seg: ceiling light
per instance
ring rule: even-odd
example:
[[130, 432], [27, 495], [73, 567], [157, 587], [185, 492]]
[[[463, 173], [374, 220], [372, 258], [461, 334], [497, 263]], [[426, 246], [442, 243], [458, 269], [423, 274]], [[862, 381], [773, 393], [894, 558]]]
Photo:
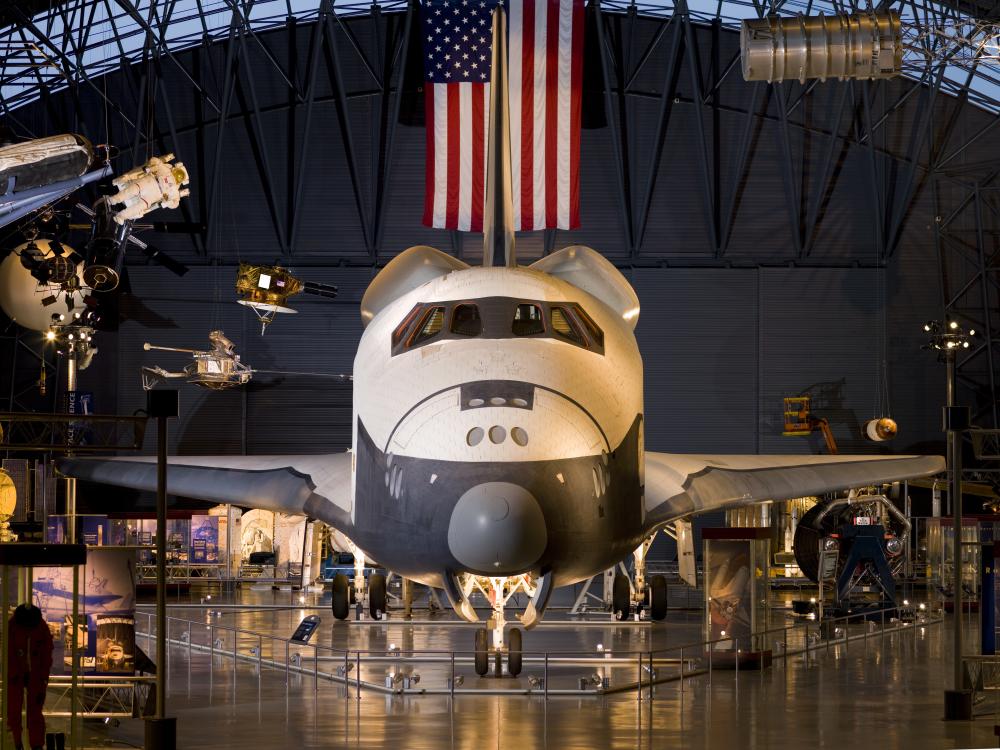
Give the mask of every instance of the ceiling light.
[[56, 336], [55, 332], [50, 330], [46, 332], [45, 337], [47, 341], [51, 341], [55, 340]]
[[958, 328], [958, 324], [956, 321], [952, 321], [949, 323], [949, 327], [953, 330]]

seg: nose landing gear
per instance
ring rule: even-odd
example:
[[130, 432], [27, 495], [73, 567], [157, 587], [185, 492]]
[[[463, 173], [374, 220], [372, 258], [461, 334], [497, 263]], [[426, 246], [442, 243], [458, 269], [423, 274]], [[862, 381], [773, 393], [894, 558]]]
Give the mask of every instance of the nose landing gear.
[[464, 616], [469, 595], [477, 590], [487, 598], [492, 610], [488, 628], [478, 628], [475, 633], [475, 671], [480, 676], [485, 676], [489, 670], [490, 654], [497, 658], [497, 676], [501, 676], [500, 659], [506, 653], [507, 673], [516, 677], [522, 672], [522, 653], [523, 631], [515, 626], [505, 635], [506, 618], [505, 609], [507, 603], [516, 593], [525, 593], [531, 598], [524, 614], [519, 618], [526, 629], [532, 628], [541, 618], [551, 593], [551, 579], [549, 575], [543, 575], [533, 582], [529, 574], [506, 577], [492, 577], [465, 575], [455, 582], [458, 591], [452, 592], [453, 605], [460, 616]]

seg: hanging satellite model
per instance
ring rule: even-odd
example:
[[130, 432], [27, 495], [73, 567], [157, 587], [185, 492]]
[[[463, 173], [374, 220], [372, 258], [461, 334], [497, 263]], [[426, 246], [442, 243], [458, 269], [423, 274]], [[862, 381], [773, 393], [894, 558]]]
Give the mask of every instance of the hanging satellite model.
[[[14, 514], [16, 509], [17, 489], [12, 477], [4, 470], [0, 468], [0, 543], [16, 542], [18, 537], [10, 531], [10, 519]], [[0, 438], [2, 438], [2, 432], [0, 432]]]
[[158, 366], [144, 366], [141, 371], [143, 388], [148, 391], [167, 379], [183, 379], [189, 383], [213, 390], [224, 390], [244, 385], [250, 381], [255, 373], [286, 375], [302, 375], [350, 380], [351, 376], [346, 375], [268, 370], [257, 370], [242, 362], [235, 350], [235, 345], [220, 329], [209, 332], [212, 349], [204, 350], [158, 346], [146, 342], [142, 347], [147, 351], [167, 351], [191, 354], [194, 361], [178, 371], [169, 371]]
[[82, 277], [83, 258], [72, 248], [53, 238], [45, 238], [35, 235], [31, 239], [15, 248], [0, 264], [0, 307], [6, 315], [23, 327], [40, 332], [47, 331], [55, 320], [72, 318], [74, 313], [82, 310], [88, 302], [90, 291]]
[[[16, 221], [57, 201], [84, 185], [94, 182], [111, 174], [111, 169], [107, 161], [107, 147], [94, 147], [83, 135], [65, 134], [0, 146], [0, 227]], [[87, 172], [100, 155], [103, 163], [94, 170]]]
[[278, 313], [287, 314], [294, 314], [298, 312], [287, 305], [288, 298], [301, 292], [331, 299], [335, 298], [338, 290], [336, 286], [304, 281], [297, 278], [285, 269], [276, 265], [256, 265], [241, 262], [238, 271], [236, 290], [239, 296], [238, 303], [252, 309], [261, 322], [261, 334], [264, 334], [267, 325], [273, 321]]

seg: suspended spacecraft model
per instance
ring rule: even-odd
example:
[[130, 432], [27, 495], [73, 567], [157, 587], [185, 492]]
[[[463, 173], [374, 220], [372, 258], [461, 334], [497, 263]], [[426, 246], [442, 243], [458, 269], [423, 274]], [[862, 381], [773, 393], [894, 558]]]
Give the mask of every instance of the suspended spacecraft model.
[[281, 375], [301, 375], [351, 380], [350, 375], [267, 370], [257, 370], [242, 362], [233, 342], [220, 329], [208, 333], [212, 349], [204, 350], [158, 346], [145, 342], [143, 348], [147, 351], [168, 351], [189, 354], [194, 360], [179, 371], [169, 371], [158, 366], [145, 366], [141, 369], [143, 389], [149, 390], [168, 379], [182, 379], [189, 383], [213, 390], [225, 390], [247, 384], [256, 372]]
[[[100, 148], [96, 148], [84, 137], [72, 133], [0, 146], [0, 226], [14, 222], [59, 200], [79, 188], [110, 175], [111, 169], [105, 154], [102, 160], [98, 159]], [[91, 166], [98, 161], [104, 161], [92, 170]]]
[[241, 262], [238, 270], [236, 289], [239, 296], [238, 303], [252, 309], [262, 323], [261, 334], [265, 332], [267, 325], [274, 320], [277, 314], [296, 314], [296, 310], [288, 306], [287, 300], [300, 292], [330, 299], [336, 298], [338, 289], [336, 286], [300, 280], [285, 269], [276, 265], [255, 265]]

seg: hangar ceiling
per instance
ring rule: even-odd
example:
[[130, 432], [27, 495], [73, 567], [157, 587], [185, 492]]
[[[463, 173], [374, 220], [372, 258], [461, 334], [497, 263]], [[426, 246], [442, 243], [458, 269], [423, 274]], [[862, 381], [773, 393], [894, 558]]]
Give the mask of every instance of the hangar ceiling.
[[[997, 67], [987, 54], [907, 70], [908, 78], [877, 82], [745, 84], [739, 70], [737, 19], [771, 10], [783, 13], [832, 11], [828, 3], [787, 1], [773, 6], [732, 2], [681, 5], [607, 3], [591, 10], [585, 83], [592, 127], [583, 132], [582, 229], [525, 234], [518, 239], [521, 256], [529, 258], [578, 241], [594, 246], [639, 280], [646, 269], [889, 269], [864, 282], [875, 300], [907, 299], [902, 357], [910, 357], [919, 334], [914, 309], [958, 316], [987, 334], [960, 365], [983, 424], [989, 424], [995, 399], [994, 344], [1000, 325], [996, 272], [1000, 235]], [[20, 137], [76, 130], [117, 146], [116, 168], [129, 168], [151, 153], [176, 152], [192, 170], [192, 200], [183, 202], [184, 221], [199, 231], [156, 237], [156, 244], [191, 266], [223, 267], [243, 260], [341, 268], [329, 278], [342, 286], [342, 301], [351, 302], [375, 269], [410, 244], [431, 244], [473, 261], [481, 250], [478, 237], [421, 227], [418, 195], [423, 189], [423, 134], [417, 83], [405, 78], [414, 10], [404, 2], [373, 4], [180, 0], [153, 3], [101, 0], [13, 10], [15, 24], [1, 38], [8, 51], [1, 69], [3, 121]], [[903, 16], [947, 24], [954, 5], [895, 2]], [[789, 298], [807, 310], [823, 301], [802, 293], [837, 295], [836, 284], [788, 288]], [[199, 294], [219, 295], [218, 273], [207, 269]], [[761, 281], [760, 298], [778, 306], [781, 295]], [[151, 295], [158, 287], [156, 277], [141, 276], [140, 287]]]

